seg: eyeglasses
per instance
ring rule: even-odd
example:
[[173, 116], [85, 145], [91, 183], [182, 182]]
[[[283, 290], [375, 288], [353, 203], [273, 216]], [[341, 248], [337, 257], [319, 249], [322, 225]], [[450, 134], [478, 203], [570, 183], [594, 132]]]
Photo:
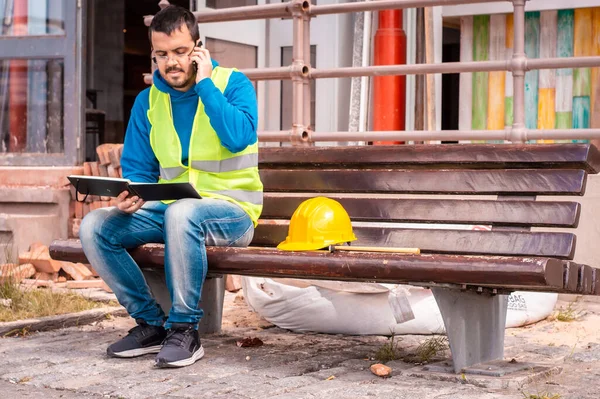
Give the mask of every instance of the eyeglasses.
[[173, 59], [177, 61], [178, 63], [182, 61], [186, 58], [190, 56], [194, 51], [194, 50], [195, 45], [190, 52], [181, 54], [176, 53], [171, 56], [167, 55], [156, 55], [151, 59], [156, 63], [166, 63], [169, 59]]

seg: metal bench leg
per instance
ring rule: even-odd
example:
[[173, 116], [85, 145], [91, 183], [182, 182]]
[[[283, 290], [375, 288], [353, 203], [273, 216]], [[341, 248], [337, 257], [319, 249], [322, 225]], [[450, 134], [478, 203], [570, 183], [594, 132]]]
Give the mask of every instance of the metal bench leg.
[[434, 287], [432, 291], [441, 312], [449, 342], [453, 361], [454, 371], [459, 374], [463, 368], [490, 361], [502, 359], [504, 352], [504, 343], [508, 296], [499, 294], [493, 295], [484, 293], [480, 294], [473, 292], [453, 289]]
[[225, 286], [225, 278], [222, 276], [208, 276], [205, 281], [203, 286], [201, 303], [204, 315], [199, 324], [198, 328], [200, 334], [206, 334], [219, 333], [221, 328], [224, 298]]
[[[204, 313], [203, 317], [199, 323], [198, 328], [200, 334], [208, 334], [217, 333], [221, 331], [222, 316], [224, 299], [225, 284], [223, 276], [207, 276], [203, 286], [201, 304]], [[166, 284], [165, 275], [163, 270], [142, 269], [144, 275], [153, 295], [167, 316], [171, 307], [171, 299]]]

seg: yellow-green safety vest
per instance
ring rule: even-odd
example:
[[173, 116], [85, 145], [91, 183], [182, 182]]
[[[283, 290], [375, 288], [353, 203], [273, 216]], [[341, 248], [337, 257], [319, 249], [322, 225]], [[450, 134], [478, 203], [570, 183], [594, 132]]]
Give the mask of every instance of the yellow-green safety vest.
[[[183, 165], [181, 143], [175, 129], [172, 115], [170, 95], [159, 90], [154, 85], [150, 88], [148, 118], [151, 125], [150, 138], [151, 146], [160, 164], [160, 174], [159, 183], [190, 182], [202, 197], [223, 199], [239, 205], [251, 218], [255, 226], [262, 211], [263, 199], [263, 187], [258, 170], [258, 141], [237, 154], [233, 153], [223, 146], [204, 109], [204, 105], [200, 99], [193, 123], [189, 147], [188, 166]], [[228, 83], [230, 75], [235, 69], [215, 67], [210, 78], [217, 88], [223, 93]], [[163, 201], [168, 203], [173, 201]]]

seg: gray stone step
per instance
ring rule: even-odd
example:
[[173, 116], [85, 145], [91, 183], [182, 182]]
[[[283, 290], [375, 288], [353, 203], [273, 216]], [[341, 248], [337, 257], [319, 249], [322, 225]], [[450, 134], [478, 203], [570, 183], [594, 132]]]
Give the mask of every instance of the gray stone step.
[[63, 226], [61, 219], [57, 214], [43, 215], [34, 215], [10, 214], [0, 213], [0, 264], [5, 263], [11, 263], [18, 260], [18, 254], [28, 250], [29, 246], [34, 242], [40, 242], [46, 245], [50, 244], [52, 240], [61, 237], [67, 237], [67, 225]]
[[59, 188], [39, 186], [4, 186], [0, 185], [0, 212], [7, 214], [38, 215], [45, 215], [56, 214], [60, 215], [65, 212], [68, 212], [70, 199], [70, 191], [66, 188]]

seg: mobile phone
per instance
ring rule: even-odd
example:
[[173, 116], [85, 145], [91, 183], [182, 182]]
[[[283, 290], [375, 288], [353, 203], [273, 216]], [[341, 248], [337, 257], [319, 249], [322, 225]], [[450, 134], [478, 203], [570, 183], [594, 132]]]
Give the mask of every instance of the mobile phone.
[[[193, 64], [194, 72], [195, 74], [197, 71], [198, 67], [196, 62], [194, 61], [191, 63]], [[196, 47], [198, 47], [202, 48], [203, 44], [204, 43], [200, 40], [196, 45]]]

